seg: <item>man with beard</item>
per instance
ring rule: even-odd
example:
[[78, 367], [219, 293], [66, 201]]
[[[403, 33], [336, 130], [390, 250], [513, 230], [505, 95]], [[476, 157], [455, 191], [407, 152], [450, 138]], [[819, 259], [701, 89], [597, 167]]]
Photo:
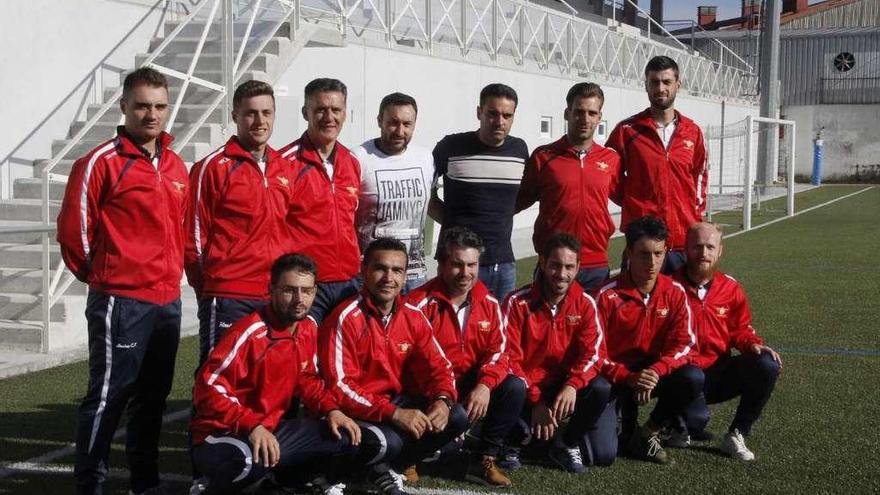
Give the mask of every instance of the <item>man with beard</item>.
[[[405, 279], [408, 249], [400, 241], [381, 237], [370, 243], [365, 251], [362, 266], [363, 287], [360, 293], [342, 302], [323, 322], [319, 342], [319, 355], [323, 377], [340, 402], [340, 410], [361, 422], [362, 428], [378, 435], [384, 448], [369, 470], [368, 479], [384, 494], [396, 495], [405, 493], [391, 465], [399, 469], [411, 466], [451, 441], [467, 428], [468, 419], [463, 407], [455, 402], [457, 395], [452, 367], [433, 335], [430, 324], [418, 308], [404, 302], [400, 295]], [[416, 373], [422, 374], [415, 386], [405, 388], [404, 383]]]
[[[600, 290], [597, 300], [599, 316], [606, 333], [607, 358], [602, 373], [611, 382], [620, 412], [621, 441], [630, 457], [666, 464], [670, 459], [660, 443], [658, 433], [700, 394], [703, 384], [703, 373], [687, 362], [696, 343], [691, 314], [684, 288], [669, 277], [660, 273], [666, 251], [667, 230], [662, 221], [654, 217], [644, 217], [628, 223], [626, 230], [626, 254], [629, 260], [628, 268]], [[655, 395], [659, 399], [644, 426], [637, 428], [638, 407], [647, 404]]]
[[620, 122], [607, 138], [606, 145], [616, 150], [620, 155], [623, 175], [621, 231], [625, 232], [627, 225], [633, 220], [649, 215], [659, 218], [666, 224], [669, 232], [668, 246], [669, 250], [662, 268], [664, 274], [670, 274], [685, 263], [684, 245], [687, 228], [694, 223], [701, 221], [706, 207], [706, 189], [708, 178], [707, 156], [702, 132], [697, 124], [674, 109], [675, 98], [680, 85], [678, 64], [668, 56], [655, 56], [645, 66], [645, 85], [650, 104], [649, 108]]
[[[540, 253], [539, 270], [533, 283], [511, 294], [504, 303], [505, 319], [510, 340], [511, 371], [525, 380], [528, 386], [527, 402], [523, 414], [530, 427], [532, 438], [545, 441], [555, 440], [549, 452], [550, 459], [561, 468], [572, 473], [585, 472], [584, 456], [591, 460], [592, 465], [611, 465], [616, 455], [614, 407], [609, 405], [611, 385], [599, 374], [605, 358], [604, 333], [597, 314], [596, 302], [576, 282], [581, 246], [570, 234], [558, 233], [549, 237]], [[567, 428], [558, 433], [562, 421], [570, 417]]]
[[291, 243], [288, 249], [306, 254], [314, 259], [319, 268], [318, 290], [311, 313], [319, 322], [343, 299], [357, 292], [359, 286], [358, 275], [360, 255], [355, 227], [355, 213], [359, 197], [361, 172], [358, 159], [337, 140], [347, 116], [347, 86], [337, 79], [319, 78], [311, 81], [305, 86], [302, 116], [307, 122], [307, 129], [300, 138], [281, 149], [281, 154], [290, 161], [292, 180], [290, 184], [292, 198], [287, 218]]
[[[693, 316], [699, 344], [698, 350], [691, 360], [693, 364], [703, 370], [705, 377], [703, 391], [687, 409], [684, 415], [687, 431], [674, 432], [671, 441], [678, 446], [687, 446], [690, 442], [687, 432], [699, 437], [710, 419], [707, 404], [723, 402], [741, 396], [734, 418], [720, 444], [720, 450], [727, 455], [745, 461], [753, 461], [755, 457], [744, 441], [769, 399], [782, 366], [780, 355], [764, 343], [751, 324], [751, 317], [745, 292], [738, 282], [718, 269], [723, 249], [721, 229], [713, 223], [698, 223], [690, 227], [687, 234], [687, 265], [675, 273], [674, 278], [685, 287]], [[730, 355], [734, 348], [740, 354]]]
[[[308, 313], [316, 291], [317, 268], [310, 258], [296, 253], [280, 256], [272, 266], [268, 305], [235, 323], [216, 344], [198, 375], [193, 391], [194, 411], [190, 426], [193, 444], [192, 453], [194, 464], [207, 479], [206, 494], [237, 493], [272, 470], [290, 468], [318, 458], [336, 455], [356, 455], [362, 432], [355, 422], [340, 411], [333, 397], [324, 387], [315, 367], [317, 325]], [[310, 411], [326, 415], [325, 419], [282, 419], [295, 396], [300, 398]], [[379, 448], [378, 438], [365, 433], [365, 442]], [[325, 493], [334, 493], [331, 486], [325, 486]]]
[[199, 364], [203, 363], [220, 337], [233, 323], [263, 306], [268, 298], [270, 266], [292, 243], [285, 223], [291, 196], [290, 184], [293, 178], [287, 161], [268, 145], [275, 119], [275, 101], [272, 87], [264, 82], [252, 80], [239, 85], [234, 94], [232, 116], [238, 131], [221, 147], [193, 166], [190, 172], [191, 189], [186, 226], [187, 238], [185, 256], [187, 278], [198, 297], [200, 352]]
[[402, 241], [409, 249], [409, 261], [404, 294], [425, 283], [427, 275], [424, 248], [424, 228], [430, 191], [430, 182], [433, 171], [433, 158], [429, 150], [409, 144], [415, 129], [418, 110], [416, 102], [411, 96], [400, 93], [392, 93], [382, 98], [377, 119], [380, 130], [380, 137], [366, 141], [354, 152], [361, 165], [361, 188], [355, 222], [361, 251], [373, 240], [380, 237], [390, 237]]
[[564, 114], [567, 125], [567, 134], [555, 142], [535, 149], [527, 164], [517, 199], [516, 210], [520, 211], [532, 205], [535, 201], [539, 201], [539, 212], [534, 224], [533, 242], [536, 252], [543, 252], [543, 243], [555, 232], [568, 232], [576, 236], [581, 243], [580, 266], [577, 276], [578, 283], [585, 291], [593, 291], [605, 283], [609, 274], [607, 250], [610, 238], [615, 229], [608, 207], [609, 199], [619, 202], [620, 159], [616, 151], [593, 142], [594, 132], [602, 117], [604, 93], [597, 84], [583, 82], [571, 87], [566, 98], [567, 105]]
[[[442, 231], [457, 226], [464, 226], [478, 234], [483, 241], [485, 249], [480, 261], [479, 278], [496, 298], [502, 299], [515, 287], [516, 271], [511, 239], [516, 198], [529, 150], [524, 140], [510, 135], [519, 96], [513, 88], [499, 83], [492, 83], [482, 89], [476, 113], [479, 123], [479, 130], [447, 135], [437, 143], [433, 151], [435, 170], [429, 214], [434, 220], [442, 224]], [[441, 176], [443, 180], [444, 196], [443, 200], [436, 194]]]
[[[510, 430], [516, 423], [525, 399], [526, 389], [523, 381], [508, 372], [507, 342], [499, 303], [478, 278], [479, 260], [484, 245], [478, 235], [464, 227], [454, 227], [445, 231], [438, 247], [438, 276], [411, 294], [408, 300], [422, 311], [431, 323], [435, 337], [452, 363], [459, 397], [471, 424], [483, 420], [477, 444], [470, 461], [467, 478], [474, 481], [500, 487], [509, 487], [512, 483], [497, 466], [496, 462]], [[418, 479], [414, 468], [404, 473], [411, 482]]]

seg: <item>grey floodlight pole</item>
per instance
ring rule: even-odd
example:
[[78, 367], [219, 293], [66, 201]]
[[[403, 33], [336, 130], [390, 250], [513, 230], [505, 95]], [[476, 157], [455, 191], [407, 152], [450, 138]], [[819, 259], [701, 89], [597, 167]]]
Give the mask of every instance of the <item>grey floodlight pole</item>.
[[[759, 78], [760, 88], [760, 117], [779, 119], [780, 94], [779, 73], [780, 33], [781, 0], [765, 0], [766, 10], [763, 16], [764, 20], [762, 28]], [[760, 185], [770, 185], [776, 180], [778, 155], [778, 139], [775, 127], [765, 125], [759, 135], [759, 158], [756, 170], [756, 182]]]

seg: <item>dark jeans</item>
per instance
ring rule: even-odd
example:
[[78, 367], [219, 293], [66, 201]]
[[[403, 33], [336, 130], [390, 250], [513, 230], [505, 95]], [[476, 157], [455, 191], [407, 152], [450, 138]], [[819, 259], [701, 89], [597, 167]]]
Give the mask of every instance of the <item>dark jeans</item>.
[[136, 493], [158, 485], [158, 443], [167, 396], [171, 388], [180, 333], [181, 304], [179, 299], [166, 305], [161, 305], [90, 291], [85, 312], [88, 323], [89, 345], [89, 379], [87, 392], [79, 408], [77, 421], [75, 474], [78, 494], [100, 494], [108, 469], [108, 458], [112, 438], [123, 413], [127, 409], [126, 455], [130, 471], [130, 489]]
[[661, 267], [661, 273], [667, 275], [671, 275], [687, 263], [685, 250], [669, 250], [667, 253], [662, 266]]
[[260, 309], [266, 304], [265, 300], [238, 299], [209, 296], [203, 296], [198, 302], [199, 336], [200, 351], [199, 358], [199, 369], [206, 360], [209, 354], [222, 336], [236, 321]]
[[[482, 427], [480, 431], [479, 445], [476, 450], [481, 454], [498, 457], [501, 452], [509, 433], [519, 419], [519, 413], [522, 409], [526, 398], [527, 389], [524, 381], [513, 375], [508, 376], [490, 392], [490, 400], [486, 416], [482, 421]], [[476, 372], [472, 372], [460, 379], [457, 385], [460, 400], [464, 401], [476, 385]]]
[[[222, 432], [207, 437], [206, 441], [194, 447], [192, 451], [193, 463], [207, 479], [207, 495], [238, 493], [247, 486], [259, 480], [271, 469], [280, 470], [302, 465], [310, 461], [338, 456], [354, 457], [360, 448], [352, 446], [346, 431], [341, 431], [342, 439], [338, 440], [333, 438], [325, 422], [312, 419], [282, 420], [274, 432], [280, 447], [280, 461], [274, 468], [265, 468], [262, 462], [254, 462], [250, 442], [246, 436], [235, 436]], [[362, 439], [361, 449], [378, 449], [378, 438], [365, 430]]]
[[345, 299], [353, 295], [359, 291], [362, 285], [362, 281], [359, 277], [355, 277], [349, 280], [333, 282], [325, 282], [317, 284], [317, 292], [309, 314], [320, 324], [325, 317], [330, 314], [335, 307]]
[[608, 267], [595, 267], [593, 268], [581, 268], [576, 275], [576, 280], [583, 290], [588, 293], [596, 291], [602, 287], [609, 278], [610, 271]]
[[763, 353], [759, 356], [749, 355], [740, 355], [722, 358], [704, 371], [705, 380], [702, 392], [687, 407], [683, 415], [689, 432], [700, 432], [704, 430], [709, 421], [709, 412], [707, 404], [725, 402], [740, 395], [740, 400], [733, 420], [728, 430], [736, 429], [746, 437], [750, 432], [753, 424], [760, 416], [773, 391], [779, 372], [779, 366], [769, 353]]
[[487, 287], [494, 297], [501, 301], [515, 288], [516, 280], [516, 271], [515, 262], [508, 262], [489, 265], [481, 265], [479, 269], [479, 278]]
[[[693, 402], [703, 389], [704, 379], [703, 371], [696, 367], [689, 364], [679, 368], [670, 374], [661, 378], [652, 395], [658, 398], [657, 404], [650, 415], [651, 421], [660, 426], [665, 426], [681, 415], [686, 407]], [[634, 397], [633, 390], [622, 383], [612, 388], [616, 399], [621, 419], [621, 440], [625, 442], [636, 428], [638, 417], [638, 405]], [[631, 370], [636, 371], [641, 368]]]

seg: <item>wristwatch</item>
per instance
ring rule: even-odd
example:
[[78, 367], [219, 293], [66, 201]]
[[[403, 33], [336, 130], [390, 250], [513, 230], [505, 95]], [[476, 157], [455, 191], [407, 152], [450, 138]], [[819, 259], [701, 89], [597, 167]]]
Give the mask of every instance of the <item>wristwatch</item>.
[[435, 401], [443, 401], [449, 409], [450, 410], [452, 410], [455, 406], [455, 402], [449, 397], [445, 395], [438, 395], [440, 396], [435, 397]]

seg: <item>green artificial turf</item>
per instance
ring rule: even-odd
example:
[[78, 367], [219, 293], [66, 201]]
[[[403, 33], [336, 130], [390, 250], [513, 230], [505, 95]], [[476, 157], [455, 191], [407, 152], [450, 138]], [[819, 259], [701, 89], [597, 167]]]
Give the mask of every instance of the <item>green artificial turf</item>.
[[[880, 477], [876, 462], [880, 457], [880, 404], [877, 381], [880, 376], [880, 269], [876, 250], [880, 243], [880, 187], [869, 191], [773, 225], [725, 240], [723, 268], [742, 283], [749, 294], [756, 327], [770, 345], [782, 351], [785, 366], [772, 399], [747, 442], [758, 457], [754, 463], [742, 463], [720, 456], [712, 443], [698, 443], [689, 450], [672, 450], [673, 466], [658, 466], [621, 458], [610, 468], [593, 469], [580, 477], [543, 467], [529, 466], [510, 474], [515, 484], [511, 494], [663, 493], [880, 493]], [[22, 461], [68, 445], [72, 441], [78, 401], [86, 386], [87, 364], [78, 363], [0, 381], [0, 462]], [[73, 493], [72, 475], [16, 473], [0, 478], [0, 494]], [[197, 339], [182, 340], [168, 411], [188, 409], [192, 375], [197, 357]], [[169, 423], [163, 430], [161, 470], [169, 474], [188, 475], [185, 421]], [[833, 186], [805, 192], [797, 196], [798, 210], [862, 189]], [[708, 429], [720, 437], [733, 414], [734, 402], [712, 407], [713, 418]], [[426, 476], [422, 487], [449, 487], [482, 490], [471, 484]], [[518, 285], [530, 280], [535, 259], [518, 262]], [[111, 462], [114, 467], [124, 468], [123, 441], [116, 441]], [[117, 477], [109, 481], [106, 493], [126, 493], [126, 479]], [[618, 264], [623, 241], [615, 238], [609, 250], [612, 268]], [[186, 482], [168, 483], [170, 493], [185, 493]], [[71, 465], [73, 456], [65, 456], [52, 462]]]

